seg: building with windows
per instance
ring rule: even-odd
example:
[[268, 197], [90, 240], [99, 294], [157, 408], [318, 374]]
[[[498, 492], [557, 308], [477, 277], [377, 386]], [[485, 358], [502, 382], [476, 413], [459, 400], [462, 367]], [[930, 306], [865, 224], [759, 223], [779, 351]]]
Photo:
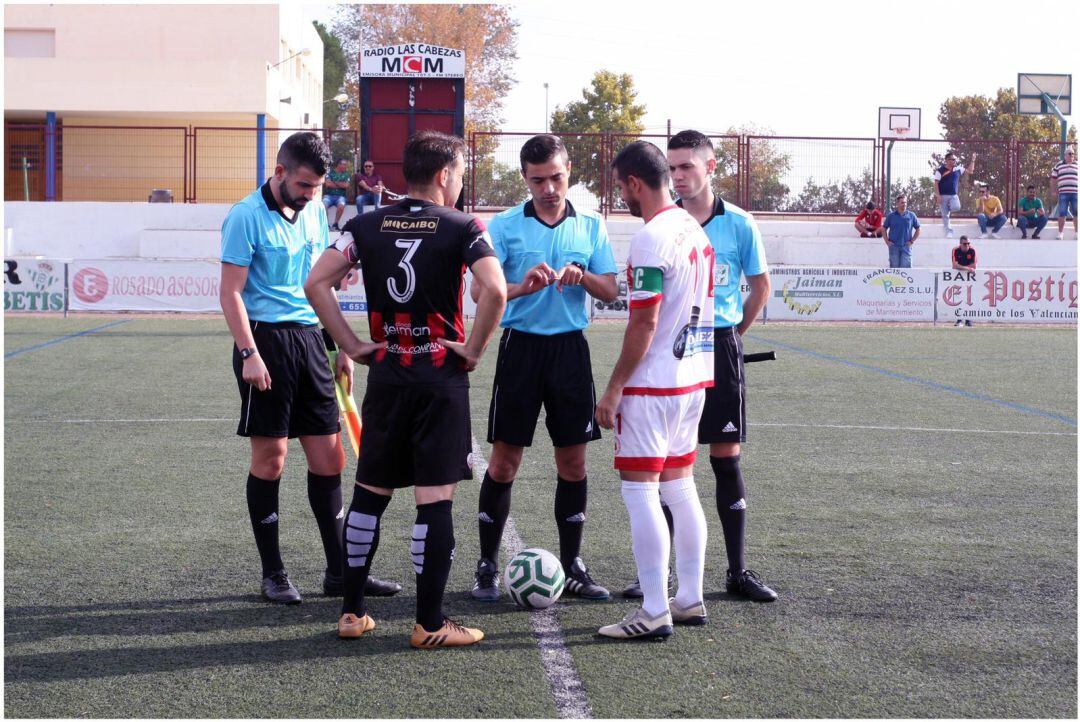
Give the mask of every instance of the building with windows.
[[278, 142], [296, 129], [321, 128], [323, 43], [301, 5], [5, 5], [4, 10], [5, 86], [5, 200], [84, 200], [145, 201], [153, 189], [170, 189], [176, 201], [230, 202], [246, 194], [271, 172]]

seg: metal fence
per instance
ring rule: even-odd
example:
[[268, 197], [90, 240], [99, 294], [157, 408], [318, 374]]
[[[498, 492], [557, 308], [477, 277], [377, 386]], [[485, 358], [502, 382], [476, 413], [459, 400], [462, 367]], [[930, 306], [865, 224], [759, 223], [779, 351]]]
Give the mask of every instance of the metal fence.
[[[888, 207], [887, 194], [907, 193], [910, 209], [927, 218], [938, 214], [931, 177], [947, 152], [954, 152], [970, 171], [960, 185], [961, 217], [974, 216], [974, 180], [987, 183], [1011, 214], [1029, 182], [1050, 210], [1050, 171], [1059, 158], [1060, 143], [1048, 141], [944, 140], [884, 140], [869, 138], [710, 135], [716, 151], [715, 192], [755, 214], [814, 215], [854, 214], [871, 198]], [[183, 127], [56, 125], [6, 123], [5, 128], [5, 200], [146, 201], [153, 189], [169, 189], [177, 202], [233, 203], [250, 193], [273, 171], [275, 152], [283, 140], [300, 129], [265, 129], [259, 158], [259, 129], [251, 127]], [[533, 133], [477, 132], [469, 135], [465, 203], [472, 210], [502, 210], [529, 197], [520, 173], [519, 148]], [[609, 165], [620, 149], [634, 140], [645, 140], [665, 149], [668, 136], [588, 133], [562, 136], [572, 164], [570, 200], [576, 207], [611, 215], [627, 211], [611, 187]], [[348, 158], [354, 171], [359, 159], [359, 133], [355, 130], [322, 130], [335, 159]]]

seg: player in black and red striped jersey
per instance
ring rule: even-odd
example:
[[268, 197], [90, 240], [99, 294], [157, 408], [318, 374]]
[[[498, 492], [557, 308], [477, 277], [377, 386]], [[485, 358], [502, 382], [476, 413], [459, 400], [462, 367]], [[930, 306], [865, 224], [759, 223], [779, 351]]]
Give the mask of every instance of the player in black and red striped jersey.
[[[364, 601], [365, 579], [378, 544], [380, 519], [394, 489], [413, 486], [417, 509], [411, 551], [417, 575], [417, 617], [410, 643], [415, 647], [459, 646], [478, 642], [484, 634], [444, 618], [441, 605], [454, 551], [452, 501], [458, 480], [472, 478], [470, 463], [471, 439], [468, 372], [475, 368], [507, 304], [505, 280], [482, 222], [452, 208], [462, 189], [465, 166], [462, 139], [427, 130], [412, 136], [406, 144], [403, 168], [409, 195], [401, 202], [352, 219], [340, 238], [318, 261], [304, 287], [312, 306], [341, 349], [355, 360], [371, 364], [361, 412], [363, 429], [356, 487], [345, 525], [345, 596], [339, 624], [339, 637], [358, 637], [375, 627]], [[343, 316], [332, 291], [355, 265], [360, 265], [366, 289], [371, 343], [361, 342]], [[479, 293], [472, 333], [466, 337], [462, 311], [465, 267], [471, 268]]]

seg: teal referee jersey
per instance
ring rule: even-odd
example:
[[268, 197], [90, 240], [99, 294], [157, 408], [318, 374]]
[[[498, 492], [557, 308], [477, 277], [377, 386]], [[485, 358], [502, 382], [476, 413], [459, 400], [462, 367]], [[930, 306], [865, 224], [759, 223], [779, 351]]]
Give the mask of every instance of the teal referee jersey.
[[[529, 269], [544, 261], [557, 271], [572, 262], [580, 263], [592, 274], [615, 274], [617, 270], [605, 223], [597, 213], [579, 212], [567, 200], [565, 216], [551, 227], [538, 218], [532, 200], [494, 216], [488, 228], [497, 257], [502, 265], [508, 283], [520, 284]], [[501, 323], [502, 327], [539, 335], [552, 335], [585, 329], [588, 325], [587, 294], [582, 285], [558, 288], [553, 284], [532, 294], [509, 301]]]
[[318, 319], [302, 288], [317, 258], [329, 245], [329, 232], [323, 203], [316, 201], [310, 202], [290, 220], [283, 215], [277, 205], [268, 182], [232, 207], [222, 225], [221, 262], [249, 268], [248, 277], [241, 295], [250, 320], [275, 323], [284, 322], [318, 324]]

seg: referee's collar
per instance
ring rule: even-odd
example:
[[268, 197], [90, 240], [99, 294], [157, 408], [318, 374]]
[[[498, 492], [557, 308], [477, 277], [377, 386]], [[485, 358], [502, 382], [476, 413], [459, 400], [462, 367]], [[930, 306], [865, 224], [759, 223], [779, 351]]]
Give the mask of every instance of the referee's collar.
[[524, 205], [524, 216], [533, 218], [546, 227], [551, 228], [555, 228], [568, 218], [576, 216], [576, 211], [569, 200], [565, 200], [565, 204], [566, 208], [562, 217], [555, 224], [550, 225], [545, 222], [537, 215], [533, 201], [529, 200]]
[[294, 215], [291, 219], [285, 215], [275, 199], [270, 188], [269, 178], [261, 187], [261, 194], [265, 203], [269, 211], [276, 212], [287, 222], [291, 224], [295, 224], [300, 216], [300, 211], [295, 211]]
[[[725, 213], [725, 206], [722, 198], [718, 195], [716, 195], [714, 205], [711, 214], [705, 221], [701, 223], [702, 227], [706, 226], [712, 219], [718, 216], [723, 216]], [[676, 205], [682, 208], [683, 206], [683, 202], [681, 198], [676, 200]]]

